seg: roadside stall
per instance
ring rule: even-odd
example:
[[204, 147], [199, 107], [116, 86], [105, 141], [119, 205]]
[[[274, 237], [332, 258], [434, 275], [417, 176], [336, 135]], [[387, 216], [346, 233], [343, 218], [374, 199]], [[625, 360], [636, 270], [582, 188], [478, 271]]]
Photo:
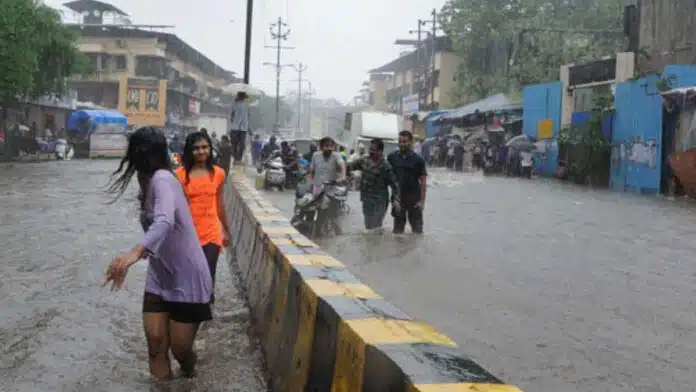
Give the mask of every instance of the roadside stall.
[[110, 110], [79, 110], [72, 113], [67, 122], [67, 131], [69, 142], [75, 146], [76, 157], [89, 158], [122, 158], [125, 154], [128, 143], [127, 131], [128, 127], [127, 117], [119, 112]]

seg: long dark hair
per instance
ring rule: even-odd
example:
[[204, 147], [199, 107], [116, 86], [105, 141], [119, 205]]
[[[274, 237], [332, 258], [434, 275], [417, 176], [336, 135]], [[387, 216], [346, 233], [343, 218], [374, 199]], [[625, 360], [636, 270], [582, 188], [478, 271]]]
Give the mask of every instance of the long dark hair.
[[130, 135], [126, 154], [121, 160], [118, 168], [112, 173], [111, 178], [107, 187], [107, 192], [115, 196], [110, 203], [114, 202], [120, 198], [126, 190], [134, 174], [137, 174], [138, 181], [140, 188], [140, 195], [141, 207], [143, 206], [146, 192], [150, 183], [152, 176], [159, 170], [166, 170], [170, 171], [169, 156], [166, 138], [163, 133], [151, 127], [142, 127]]
[[190, 179], [189, 176], [190, 172], [195, 165], [195, 161], [193, 153], [194, 148], [194, 144], [201, 140], [205, 140], [208, 144], [210, 148], [210, 153], [205, 163], [206, 170], [212, 175], [214, 173], [213, 146], [211, 138], [207, 133], [199, 132], [193, 132], [187, 136], [185, 143], [181, 160], [186, 174], [186, 182], [188, 183]]

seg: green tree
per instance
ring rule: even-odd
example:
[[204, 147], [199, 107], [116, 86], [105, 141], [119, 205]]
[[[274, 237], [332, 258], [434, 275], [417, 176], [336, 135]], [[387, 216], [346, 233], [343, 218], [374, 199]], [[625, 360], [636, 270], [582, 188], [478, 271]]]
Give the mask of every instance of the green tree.
[[622, 48], [624, 39], [618, 32], [621, 28], [623, 8], [619, 2], [602, 0], [449, 0], [443, 8], [441, 14], [441, 24], [445, 32], [452, 38], [455, 51], [463, 60], [458, 70], [454, 98], [462, 103], [479, 99], [497, 93], [515, 91], [526, 85], [559, 79], [559, 66], [569, 63], [578, 63], [614, 54]]
[[57, 12], [39, 2], [24, 0], [0, 0], [0, 7], [3, 11], [0, 15], [0, 102], [4, 108], [26, 98], [34, 98], [48, 94], [61, 95], [64, 91], [66, 77], [81, 70], [86, 63], [85, 59], [79, 52], [75, 44], [77, 36], [62, 25]]
[[[275, 97], [270, 97], [264, 95], [252, 106], [250, 114], [251, 120], [250, 120], [252, 129], [261, 128], [270, 131], [274, 129], [276, 120], [275, 114], [276, 108], [276, 102]], [[292, 119], [293, 113], [292, 109], [285, 100], [281, 99], [280, 101], [279, 120], [281, 127], [288, 123]]]

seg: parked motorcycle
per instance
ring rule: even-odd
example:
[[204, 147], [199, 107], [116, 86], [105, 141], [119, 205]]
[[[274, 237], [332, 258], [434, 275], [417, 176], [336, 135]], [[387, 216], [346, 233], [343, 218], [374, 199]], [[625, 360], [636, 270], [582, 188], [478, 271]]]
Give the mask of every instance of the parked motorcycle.
[[271, 157], [260, 165], [259, 170], [264, 180], [263, 189], [268, 190], [274, 187], [282, 191], [284, 189], [286, 178], [285, 168], [281, 155], [274, 153]]
[[70, 160], [74, 155], [74, 150], [73, 146], [68, 143], [66, 139], [57, 139], [55, 143], [54, 150], [54, 155], [57, 160]]
[[340, 221], [343, 216], [349, 212], [349, 208], [346, 202], [348, 191], [346, 186], [332, 182], [328, 182], [321, 185], [312, 185], [305, 183], [300, 184], [296, 190], [295, 211], [290, 223], [294, 227], [301, 233], [309, 237], [313, 237], [326, 236], [333, 232], [336, 236], [342, 234], [342, 229]]

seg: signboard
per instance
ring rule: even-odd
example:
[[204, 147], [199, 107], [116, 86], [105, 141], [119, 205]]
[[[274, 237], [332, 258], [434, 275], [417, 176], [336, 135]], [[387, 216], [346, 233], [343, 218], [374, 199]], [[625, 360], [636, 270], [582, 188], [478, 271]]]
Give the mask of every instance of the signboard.
[[616, 58], [599, 60], [580, 65], [572, 66], [569, 69], [569, 85], [574, 86], [588, 84], [597, 82], [612, 81], [616, 79], [616, 68], [617, 62]]
[[118, 110], [128, 118], [128, 125], [164, 127], [166, 121], [166, 98], [167, 80], [163, 80], [147, 78], [134, 78], [122, 77], [119, 86], [119, 101]]
[[402, 114], [408, 115], [419, 112], [419, 104], [420, 98], [418, 94], [414, 94], [402, 98]]
[[537, 122], [537, 140], [549, 139], [553, 138], [553, 123], [551, 119], [542, 119]]

